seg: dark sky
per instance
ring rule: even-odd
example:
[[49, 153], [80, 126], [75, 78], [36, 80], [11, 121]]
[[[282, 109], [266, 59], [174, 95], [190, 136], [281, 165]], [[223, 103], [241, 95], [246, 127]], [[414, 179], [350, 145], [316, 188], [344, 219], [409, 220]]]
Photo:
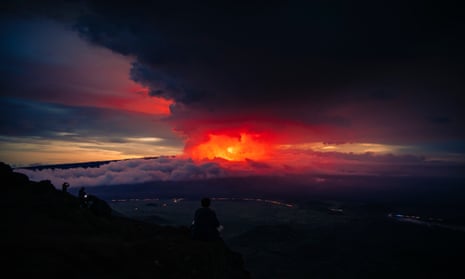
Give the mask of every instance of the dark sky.
[[[382, 145], [394, 152], [402, 149], [404, 153], [463, 162], [465, 149], [464, 115], [465, 95], [464, 19], [458, 1], [315, 1], [135, 1], [125, 3], [100, 1], [11, 1], [1, 14], [2, 60], [1, 72], [3, 117], [0, 134], [4, 150], [18, 137], [75, 142], [135, 143], [135, 139], [150, 139], [171, 153], [182, 152], [183, 143], [194, 144], [208, 131], [223, 131], [227, 129], [242, 129], [272, 132], [277, 143], [295, 145], [313, 143]], [[139, 87], [125, 93], [135, 104], [131, 107], [111, 94], [127, 85]], [[156, 100], [158, 106], [151, 108], [141, 106], [150, 100]], [[120, 155], [150, 155], [127, 151]], [[60, 121], [56, 120], [57, 110], [62, 110]], [[134, 96], [145, 98], [143, 102], [136, 101]], [[164, 152], [161, 148], [149, 152]], [[112, 152], [119, 147], [108, 147]]]

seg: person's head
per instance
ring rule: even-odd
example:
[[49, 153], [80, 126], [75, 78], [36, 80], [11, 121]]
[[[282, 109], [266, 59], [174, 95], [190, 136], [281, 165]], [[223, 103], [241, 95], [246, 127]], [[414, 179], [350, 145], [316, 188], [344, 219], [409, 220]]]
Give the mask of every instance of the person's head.
[[211, 202], [210, 198], [203, 198], [202, 197], [201, 202], [202, 207], [209, 207], [211, 203]]

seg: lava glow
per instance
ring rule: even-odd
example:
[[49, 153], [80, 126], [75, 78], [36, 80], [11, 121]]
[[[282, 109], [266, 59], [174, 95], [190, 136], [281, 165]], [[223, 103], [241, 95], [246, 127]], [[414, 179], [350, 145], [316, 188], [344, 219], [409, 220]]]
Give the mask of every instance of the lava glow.
[[188, 152], [192, 159], [197, 160], [221, 158], [232, 161], [243, 161], [247, 159], [254, 160], [263, 160], [267, 158], [271, 148], [271, 144], [264, 139], [263, 135], [243, 132], [236, 135], [226, 134], [220, 134], [210, 133], [207, 137], [207, 141], [201, 143], [190, 148]]

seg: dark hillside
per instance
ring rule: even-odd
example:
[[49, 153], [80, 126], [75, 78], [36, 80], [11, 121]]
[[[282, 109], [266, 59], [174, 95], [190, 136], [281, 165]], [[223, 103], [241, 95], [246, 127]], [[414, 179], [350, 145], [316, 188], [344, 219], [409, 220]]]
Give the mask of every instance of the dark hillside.
[[2, 226], [0, 243], [1, 247], [3, 274], [11, 273], [15, 277], [28, 276], [53, 278], [59, 276], [65, 278], [249, 278], [248, 272], [244, 269], [241, 255], [230, 250], [223, 242], [205, 243], [196, 242], [189, 239], [188, 227], [173, 227], [159, 226], [121, 217], [113, 213], [105, 201], [95, 196], [87, 208], [81, 207], [79, 200], [76, 196], [56, 189], [49, 181], [34, 182], [29, 180], [25, 175], [13, 172], [8, 165], [0, 163], [0, 176], [2, 180], [0, 201]]

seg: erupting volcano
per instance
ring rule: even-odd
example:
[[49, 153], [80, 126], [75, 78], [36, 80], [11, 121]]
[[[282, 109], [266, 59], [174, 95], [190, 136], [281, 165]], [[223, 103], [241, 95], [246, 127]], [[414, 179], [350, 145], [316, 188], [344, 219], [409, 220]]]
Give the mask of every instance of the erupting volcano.
[[192, 159], [197, 160], [221, 158], [231, 161], [242, 161], [247, 159], [256, 160], [262, 160], [267, 159], [272, 148], [272, 145], [268, 139], [263, 134], [257, 133], [242, 132], [236, 133], [224, 133], [216, 132], [214, 133], [208, 133], [203, 141], [186, 149], [186, 154], [190, 156]]

